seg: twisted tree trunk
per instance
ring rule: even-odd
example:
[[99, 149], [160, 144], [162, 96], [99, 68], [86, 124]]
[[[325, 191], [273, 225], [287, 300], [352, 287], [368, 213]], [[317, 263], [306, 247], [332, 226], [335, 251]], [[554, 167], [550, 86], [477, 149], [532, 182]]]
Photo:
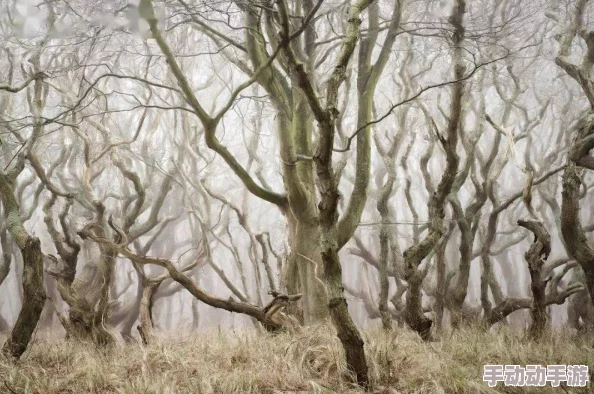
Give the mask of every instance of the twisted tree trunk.
[[21, 251], [23, 260], [23, 274], [22, 278], [23, 298], [22, 307], [15, 324], [9, 336], [2, 349], [2, 354], [10, 358], [19, 359], [26, 350], [36, 328], [45, 304], [46, 298], [43, 276], [43, 256], [39, 239], [28, 234], [22, 223], [20, 215], [20, 208], [14, 194], [14, 179], [0, 172], [0, 197], [4, 206], [6, 220], [8, 229]]
[[143, 292], [140, 307], [140, 325], [137, 326], [139, 333], [144, 345], [147, 345], [154, 340], [154, 333], [153, 329], [154, 325], [152, 310], [154, 303], [154, 296], [163, 280], [143, 280]]
[[529, 221], [519, 220], [517, 224], [532, 232], [535, 238], [533, 243], [525, 254], [526, 261], [527, 261], [531, 279], [532, 302], [531, 311], [532, 322], [529, 328], [529, 336], [534, 339], [541, 337], [546, 328], [548, 317], [546, 311], [546, 296], [545, 291], [547, 283], [542, 279], [542, 268], [551, 251], [551, 239], [549, 233], [541, 222], [533, 220]]
[[430, 338], [431, 319], [424, 315], [422, 307], [422, 296], [421, 291], [424, 274], [418, 267], [437, 245], [444, 233], [445, 201], [454, 184], [459, 163], [459, 157], [456, 151], [458, 140], [458, 131], [462, 110], [462, 101], [464, 86], [462, 80], [465, 69], [462, 57], [462, 46], [465, 31], [463, 20], [466, 4], [464, 0], [457, 0], [453, 7], [449, 22], [454, 28], [453, 42], [454, 46], [454, 76], [457, 82], [452, 85], [452, 97], [450, 105], [450, 117], [448, 122], [447, 133], [446, 137], [438, 136], [446, 153], [446, 167], [439, 184], [430, 199], [428, 204], [429, 226], [427, 236], [421, 241], [404, 252], [405, 268], [405, 278], [409, 285], [406, 297], [405, 320], [408, 326], [426, 340]]
[[590, 137], [594, 136], [594, 112], [590, 111], [579, 123], [574, 137], [563, 177], [563, 183], [561, 217], [561, 228], [563, 237], [568, 254], [579, 263], [585, 275], [585, 280], [591, 301], [594, 305], [594, 246], [589, 243], [580, 219], [579, 210], [581, 176], [584, 171], [582, 167], [594, 170], [594, 160], [589, 153], [594, 147], [594, 140]]

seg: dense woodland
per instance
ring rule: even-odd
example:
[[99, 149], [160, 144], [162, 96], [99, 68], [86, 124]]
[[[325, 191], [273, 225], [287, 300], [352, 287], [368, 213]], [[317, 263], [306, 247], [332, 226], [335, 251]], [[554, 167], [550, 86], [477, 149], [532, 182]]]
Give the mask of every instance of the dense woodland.
[[223, 332], [241, 327], [272, 337], [328, 322], [340, 342], [347, 372], [360, 387], [371, 386], [363, 330], [379, 325], [382, 330], [406, 329], [431, 342], [440, 334], [477, 326], [487, 331], [506, 325], [535, 341], [557, 330], [588, 331], [594, 324], [594, 212], [591, 208], [594, 164], [594, 4], [587, 0], [175, 0], [167, 1], [3, 0], [0, 4], [0, 330], [5, 336], [2, 357], [18, 361], [36, 335], [109, 347], [131, 342], [148, 347], [160, 338], [217, 327]]

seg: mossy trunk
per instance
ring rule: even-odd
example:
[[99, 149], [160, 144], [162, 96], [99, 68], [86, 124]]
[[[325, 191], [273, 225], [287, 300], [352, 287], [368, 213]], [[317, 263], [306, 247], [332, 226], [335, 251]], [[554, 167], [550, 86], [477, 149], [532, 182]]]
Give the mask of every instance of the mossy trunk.
[[325, 236], [321, 243], [329, 246], [323, 247], [322, 258], [324, 264], [326, 281], [328, 290], [329, 300], [328, 306], [333, 324], [337, 332], [337, 335], [344, 349], [346, 358], [347, 370], [355, 376], [357, 384], [365, 388], [369, 386], [368, 368], [365, 355], [364, 342], [348, 310], [348, 305], [344, 295], [344, 289], [342, 283], [342, 271], [338, 255], [336, 244], [328, 241]]
[[21, 310], [9, 337], [2, 348], [2, 352], [5, 356], [16, 359], [20, 358], [26, 350], [37, 326], [45, 304], [46, 296], [43, 278], [43, 256], [39, 239], [34, 237], [29, 237], [21, 249], [24, 265], [22, 282], [23, 292], [23, 302]]
[[289, 294], [303, 293], [302, 310], [304, 324], [313, 324], [324, 321], [329, 317], [327, 305], [328, 301], [322, 280], [324, 271], [320, 252], [319, 243], [321, 235], [319, 226], [315, 223], [294, 220], [290, 224], [292, 228], [290, 234], [293, 251], [295, 260], [293, 269], [287, 271], [287, 284], [294, 288], [296, 284], [300, 285], [298, 289], [288, 289]]
[[321, 140], [315, 160], [317, 175], [321, 200], [318, 206], [319, 210], [320, 236], [320, 247], [330, 314], [332, 322], [337, 332], [338, 337], [345, 351], [347, 370], [355, 376], [357, 384], [364, 388], [369, 388], [369, 381], [368, 368], [365, 355], [364, 342], [348, 310], [348, 305], [344, 295], [344, 289], [342, 279], [342, 269], [338, 254], [339, 249], [337, 224], [338, 212], [338, 203], [340, 196], [336, 182], [335, 174], [332, 167], [333, 126], [331, 122], [321, 124]]
[[[24, 167], [24, 162], [21, 161], [19, 167], [9, 175], [0, 172], [0, 195], [4, 209], [6, 227], [12, 238], [20, 249], [23, 261], [22, 287], [20, 289], [22, 293], [22, 306], [16, 322], [7, 340], [2, 347], [2, 354], [8, 358], [19, 359], [26, 350], [38, 325], [47, 298], [44, 283], [44, 276], [43, 255], [39, 239], [30, 235], [23, 225], [19, 204], [15, 197], [15, 180]], [[5, 265], [10, 262], [10, 256], [5, 255], [8, 251], [5, 233], [2, 240]]]

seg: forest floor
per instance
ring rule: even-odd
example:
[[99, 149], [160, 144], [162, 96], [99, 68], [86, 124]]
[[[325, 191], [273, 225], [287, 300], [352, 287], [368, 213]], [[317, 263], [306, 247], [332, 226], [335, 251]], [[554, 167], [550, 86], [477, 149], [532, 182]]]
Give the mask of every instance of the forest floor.
[[[20, 362], [15, 365], [0, 359], [0, 393], [78, 394], [89, 393], [156, 393], [160, 394], [173, 393], [362, 393], [344, 379], [345, 368], [341, 348], [330, 327], [318, 326], [305, 329], [295, 334], [270, 335], [248, 330], [210, 331], [159, 339], [157, 343], [145, 348], [137, 344], [128, 344], [106, 349], [96, 349], [88, 344], [55, 340], [36, 340]], [[386, 334], [377, 329], [364, 332], [374, 393], [577, 393], [594, 393], [592, 385], [587, 388], [524, 387], [504, 387], [502, 383], [491, 389], [482, 379], [483, 364], [547, 365], [556, 364], [573, 364], [590, 365], [590, 375], [594, 369], [594, 336], [559, 333], [537, 342], [530, 341], [518, 333], [511, 333], [505, 328], [488, 332], [470, 328], [443, 334], [433, 342], [423, 343], [415, 334], [397, 327], [392, 333]]]

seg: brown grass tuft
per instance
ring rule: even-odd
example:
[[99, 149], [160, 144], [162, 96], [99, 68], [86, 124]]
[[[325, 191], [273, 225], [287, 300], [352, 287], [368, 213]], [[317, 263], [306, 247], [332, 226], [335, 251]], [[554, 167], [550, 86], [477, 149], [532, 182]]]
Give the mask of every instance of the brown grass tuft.
[[[107, 349], [97, 349], [88, 344], [53, 340], [37, 340], [19, 363], [15, 365], [0, 359], [0, 393], [54, 394], [63, 393], [118, 393], [122, 394], [161, 393], [357, 393], [362, 392], [345, 379], [345, 366], [340, 345], [331, 328], [324, 325], [306, 328], [297, 334], [270, 335], [253, 331], [203, 332], [171, 338], [162, 338], [148, 348], [133, 344]], [[414, 334], [401, 328], [389, 334], [373, 328], [365, 333], [367, 355], [371, 370], [374, 392], [387, 394], [422, 393], [432, 394], [483, 393], [559, 393], [560, 388], [504, 388], [501, 384], [493, 390], [481, 381], [483, 364], [585, 364], [594, 369], [594, 353], [592, 336], [578, 336], [564, 332], [547, 338], [537, 343], [503, 329], [496, 332], [486, 332], [473, 328], [468, 328], [440, 336], [436, 342], [424, 343]], [[570, 393], [586, 392], [569, 388]]]

